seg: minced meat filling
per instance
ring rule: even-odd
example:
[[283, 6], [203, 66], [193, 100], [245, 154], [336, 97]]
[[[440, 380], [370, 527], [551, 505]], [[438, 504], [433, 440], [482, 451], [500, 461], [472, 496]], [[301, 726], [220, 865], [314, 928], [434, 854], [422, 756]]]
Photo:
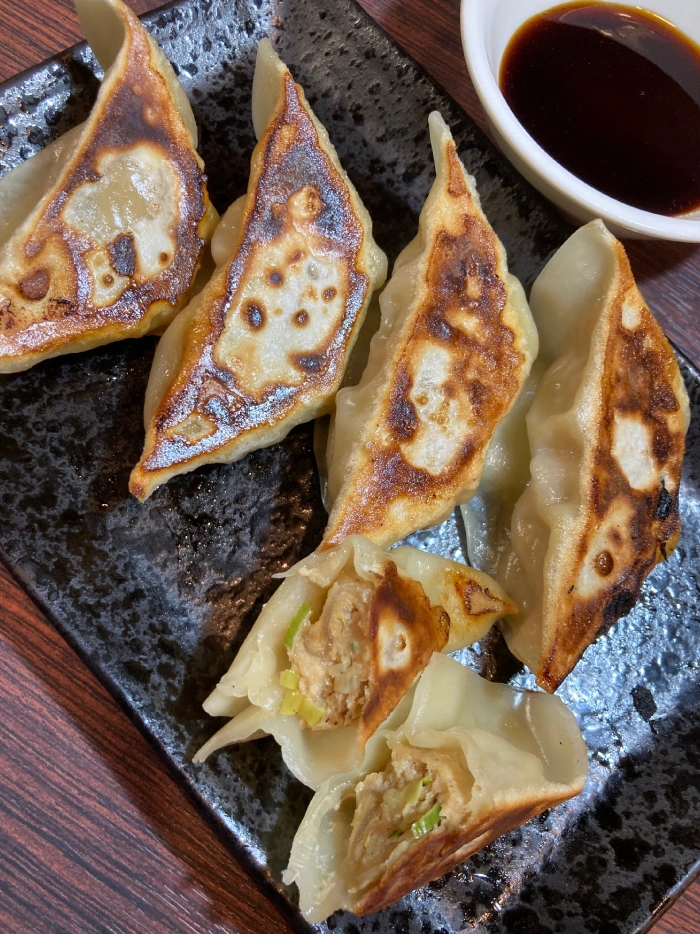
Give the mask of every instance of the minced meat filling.
[[374, 588], [372, 584], [344, 573], [330, 588], [321, 614], [318, 621], [302, 625], [289, 652], [291, 669], [299, 674], [299, 692], [324, 711], [322, 718], [311, 728], [316, 730], [329, 729], [347, 724], [360, 716], [370, 692], [371, 648], [366, 634], [370, 604]]
[[391, 760], [384, 771], [368, 775], [356, 788], [356, 805], [347, 857], [349, 878], [353, 880], [352, 892], [361, 892], [373, 883], [427, 834], [457, 826], [463, 821], [468, 812], [473, 781], [460, 748], [437, 750], [412, 747], [406, 742], [393, 750]]

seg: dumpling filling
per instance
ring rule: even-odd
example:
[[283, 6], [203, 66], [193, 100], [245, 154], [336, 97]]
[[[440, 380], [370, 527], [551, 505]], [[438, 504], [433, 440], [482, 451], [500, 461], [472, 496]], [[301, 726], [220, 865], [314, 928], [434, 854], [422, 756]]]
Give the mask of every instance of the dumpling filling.
[[381, 563], [365, 575], [348, 564], [319, 595], [325, 598], [322, 605], [315, 596], [310, 599], [316, 610], [304, 602], [292, 617], [284, 641], [291, 667], [279, 674], [279, 683], [285, 690], [279, 709], [282, 715], [297, 716], [303, 725], [317, 731], [340, 728], [354, 724], [360, 742], [365, 743], [397, 706], [430, 660], [432, 653], [443, 649], [449, 638], [450, 618], [442, 606], [432, 604], [421, 584], [410, 576], [400, 573], [395, 563], [382, 557]]
[[384, 771], [370, 774], [356, 788], [356, 810], [353, 818], [347, 858], [347, 876], [354, 881], [350, 893], [360, 893], [375, 883], [396, 863], [429, 834], [444, 834], [459, 826], [468, 812], [473, 782], [461, 749], [457, 747], [439, 750], [419, 749], [403, 742], [392, 751], [392, 758]]
[[302, 623], [288, 648], [291, 670], [282, 674], [287, 677], [288, 694], [284, 697], [294, 706], [296, 699], [287, 696], [294, 691], [294, 682], [298, 676], [296, 691], [300, 696], [299, 716], [314, 730], [330, 729], [342, 726], [358, 718], [370, 694], [372, 651], [368, 636], [369, 610], [375, 587], [370, 583], [345, 572], [329, 589], [324, 607], [317, 621], [310, 622], [308, 616]]

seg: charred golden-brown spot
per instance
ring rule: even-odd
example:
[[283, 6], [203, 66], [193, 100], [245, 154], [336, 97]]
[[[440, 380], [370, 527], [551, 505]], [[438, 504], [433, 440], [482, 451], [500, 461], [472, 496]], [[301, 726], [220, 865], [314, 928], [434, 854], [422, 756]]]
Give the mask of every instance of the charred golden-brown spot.
[[253, 301], [248, 301], [243, 307], [242, 311], [245, 322], [252, 329], [257, 330], [263, 327], [266, 319], [265, 312], [261, 305], [257, 302]]
[[[133, 336], [139, 336], [167, 323], [186, 303], [215, 215], [208, 198], [202, 165], [162, 75], [145, 30], [126, 4], [114, 7], [124, 24], [126, 37], [78, 143], [54, 187], [47, 192], [25, 233], [17, 232], [4, 248], [5, 261], [0, 266], [0, 293], [12, 298], [15, 323], [11, 334], [0, 335], [0, 371], [23, 370], [44, 358]], [[103, 190], [108, 167], [125, 166], [136, 153], [147, 152], [177, 184], [175, 214], [167, 234], [178, 249], [167, 277], [145, 276], [130, 288], [122, 287], [119, 277], [133, 276], [136, 259], [128, 226], [119, 237], [119, 216], [92, 194]], [[68, 218], [73, 203], [87, 229], [77, 231]], [[26, 268], [41, 257], [40, 275]], [[111, 263], [114, 280], [110, 286], [103, 284]], [[87, 217], [81, 207], [92, 197], [92, 210]]]
[[331, 301], [337, 295], [337, 290], [332, 287], [324, 289], [323, 296], [326, 301]]
[[414, 405], [408, 396], [408, 391], [412, 384], [410, 377], [406, 372], [398, 374], [396, 386], [388, 412], [387, 425], [393, 436], [403, 441], [408, 441], [413, 437], [420, 427], [420, 422]]
[[307, 311], [301, 308], [294, 317], [295, 324], [299, 326], [299, 327], [303, 327], [307, 325], [309, 321], [309, 316]]
[[612, 572], [614, 565], [612, 557], [608, 551], [603, 551], [595, 558], [595, 566], [598, 573], [603, 577], [607, 577]]
[[284, 281], [284, 278], [280, 271], [275, 269], [270, 272], [269, 276], [269, 280], [272, 285], [278, 287], [282, 285]]
[[529, 364], [521, 342], [504, 318], [508, 297], [505, 282], [507, 271], [498, 239], [475, 203], [452, 141], [448, 142], [446, 156], [450, 168], [448, 191], [452, 199], [434, 223], [438, 229], [423, 232], [432, 247], [411, 326], [405, 328], [385, 406], [369, 430], [353, 468], [335, 502], [322, 547], [336, 546], [351, 534], [363, 534], [380, 544], [388, 544], [429, 523], [439, 503], [449, 503], [470, 484], [476, 486], [493, 429], [506, 414], [517, 395]]
[[136, 252], [134, 239], [131, 234], [122, 234], [118, 238], [108, 246], [112, 268], [120, 275], [129, 277], [133, 276], [136, 268]]
[[460, 598], [468, 615], [476, 617], [484, 615], [492, 615], [503, 611], [503, 601], [496, 597], [486, 588], [480, 585], [477, 581], [455, 574], [454, 579], [454, 587]]
[[19, 289], [23, 297], [32, 301], [38, 301], [44, 299], [48, 292], [50, 283], [50, 279], [48, 271], [43, 268], [32, 272], [21, 280], [19, 284]]
[[656, 507], [654, 514], [654, 518], [664, 523], [671, 515], [673, 508], [673, 501], [666, 488], [662, 478], [661, 487]]
[[[672, 349], [636, 287], [624, 248], [616, 242], [618, 278], [612, 298], [604, 349], [602, 397], [603, 411], [596, 425], [590, 472], [591, 480], [584, 508], [587, 518], [576, 547], [578, 559], [566, 577], [561, 576], [553, 601], [558, 605], [557, 616], [562, 620], [546, 649], [537, 678], [539, 686], [553, 692], [567, 676], [587, 647], [635, 604], [648, 573], [675, 548], [680, 532], [678, 497], [685, 444], [685, 426], [675, 386], [680, 377]], [[614, 453], [616, 428], [620, 415], [641, 425], [653, 443], [655, 481], [648, 490], [649, 476], [640, 481]], [[584, 573], [588, 561], [595, 569], [596, 589]], [[606, 536], [606, 548], [600, 548], [601, 528]], [[589, 585], [572, 587], [585, 578]]]
[[293, 354], [292, 358], [294, 365], [307, 374], [313, 375], [318, 374], [323, 370], [324, 364], [324, 356], [321, 354]]
[[446, 153], [449, 171], [448, 192], [452, 197], [459, 199], [466, 197], [471, 198], [471, 193], [467, 184], [463, 168], [461, 164], [454, 144], [450, 143], [446, 148]]
[[431, 605], [421, 585], [417, 582], [399, 574], [394, 562], [387, 562], [383, 577], [375, 589], [370, 607], [368, 637], [372, 645], [373, 659], [370, 695], [363, 709], [361, 721], [361, 736], [365, 740], [372, 735], [404, 696], [418, 675], [428, 663], [433, 652], [439, 651], [446, 645], [449, 634], [449, 618], [442, 607]]

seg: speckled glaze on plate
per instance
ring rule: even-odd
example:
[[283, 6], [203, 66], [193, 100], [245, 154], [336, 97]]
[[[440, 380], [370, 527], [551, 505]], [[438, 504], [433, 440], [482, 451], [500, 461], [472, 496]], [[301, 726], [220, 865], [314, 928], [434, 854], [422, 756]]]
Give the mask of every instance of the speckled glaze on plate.
[[[293, 835], [311, 795], [287, 774], [273, 741], [264, 740], [224, 750], [203, 766], [192, 767], [191, 754], [216, 727], [201, 711], [201, 702], [229, 662], [275, 584], [270, 577], [314, 549], [325, 522], [313, 459], [311, 426], [300, 427], [283, 443], [230, 466], [209, 467], [173, 480], [142, 507], [127, 492], [128, 474], [141, 452], [143, 395], [155, 342], [146, 338], [44, 363], [29, 372], [0, 378], [0, 551], [6, 563], [166, 757], [172, 768], [229, 834], [238, 854], [256, 868], [299, 930], [309, 930], [294, 908], [295, 892], [280, 883]], [[448, 932], [540, 934], [628, 934], [643, 931], [692, 873], [700, 856], [697, 828], [700, 799], [700, 627], [697, 570], [700, 563], [700, 376], [684, 362], [693, 415], [682, 494], [683, 536], [677, 552], [650, 577], [636, 609], [592, 648], [559, 693], [579, 717], [591, 755], [591, 776], [584, 794], [495, 842], [458, 870], [372, 918], [333, 917], [318, 929], [346, 934]], [[173, 62], [194, 105], [214, 201], [221, 210], [245, 190], [253, 138], [250, 114], [251, 79], [257, 42], [267, 33], [302, 84], [374, 219], [377, 240], [393, 259], [415, 231], [418, 213], [433, 179], [426, 116], [438, 107], [452, 127], [462, 156], [478, 182], [485, 208], [509, 252], [510, 266], [528, 288], [546, 259], [569, 233], [471, 124], [470, 120], [350, 0], [316, 3], [307, 0], [184, 0], [145, 19]], [[0, 161], [2, 173], [84, 118], [97, 91], [96, 66], [90, 53], [80, 46], [0, 87]], [[492, 677], [530, 684], [493, 636], [463, 658]], [[439, 529], [412, 536], [412, 543], [460, 558], [464, 533], [454, 518]]]

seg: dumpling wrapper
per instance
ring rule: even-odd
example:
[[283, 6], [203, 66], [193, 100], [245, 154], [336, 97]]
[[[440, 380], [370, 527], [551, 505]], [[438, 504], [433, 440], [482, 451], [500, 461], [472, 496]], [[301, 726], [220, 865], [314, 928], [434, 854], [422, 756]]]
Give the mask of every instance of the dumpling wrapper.
[[106, 73], [89, 120], [5, 175], [0, 182], [0, 373], [22, 371], [44, 359], [163, 329], [187, 302], [206, 246], [219, 219], [209, 200], [202, 163], [196, 151], [197, 131], [190, 106], [169, 62], [134, 15], [120, 0], [76, 0], [75, 5], [87, 39]]
[[328, 495], [333, 504], [323, 546], [338, 545], [348, 534], [361, 534], [385, 548], [416, 530], [438, 524], [475, 492], [492, 432], [514, 404], [537, 353], [537, 335], [520, 282], [508, 273], [504, 248], [482, 212], [474, 181], [460, 162], [450, 131], [438, 112], [428, 118], [437, 176], [420, 217], [418, 234], [397, 259], [390, 282], [380, 296], [382, 322], [372, 341], [368, 363], [359, 385], [339, 391], [328, 446]]
[[318, 122], [290, 73], [265, 38], [259, 45], [253, 88], [253, 123], [259, 142], [253, 154], [247, 197], [232, 204], [212, 249], [219, 266], [211, 280], [162, 339], [155, 357], [144, 410], [146, 438], [142, 459], [132, 473], [130, 489], [141, 501], [175, 474], [191, 471], [204, 463], [237, 461], [250, 451], [279, 442], [296, 425], [327, 412], [341, 383], [347, 360], [363, 321], [372, 293], [386, 278], [386, 258], [373, 241], [371, 219], [341, 165], [324, 127]]
[[[499, 616], [517, 611], [500, 587], [479, 571], [420, 550], [403, 546], [387, 554], [367, 540], [353, 535], [340, 546], [311, 555], [285, 574], [283, 583], [263, 610], [240, 649], [229, 670], [203, 705], [210, 715], [234, 717], [195, 754], [199, 762], [221, 747], [271, 733], [280, 744], [286, 765], [302, 782], [315, 789], [331, 775], [348, 771], [361, 763], [367, 739], [394, 713], [435, 651], [453, 652], [481, 638]], [[279, 675], [294, 670], [300, 677], [298, 691], [324, 711], [320, 721], [310, 728], [301, 716], [279, 713], [285, 694]], [[291, 650], [284, 644], [291, 622], [305, 603], [312, 613], [297, 632]]]
[[387, 907], [412, 890], [446, 874], [488, 843], [548, 809], [582, 792], [588, 773], [586, 748], [574, 716], [558, 698], [490, 682], [446, 656], [435, 655], [418, 682], [405, 723], [374, 735], [361, 771], [329, 778], [317, 791], [296, 834], [284, 883], [299, 886], [301, 912], [309, 923], [319, 923], [341, 908], [362, 916]]
[[546, 369], [541, 350], [515, 404], [508, 415], [497, 427], [488, 450], [479, 486], [474, 496], [461, 509], [466, 531], [468, 559], [472, 565], [497, 579], [511, 553], [510, 528], [514, 506], [524, 491], [530, 478], [530, 452], [527, 434], [526, 418]]
[[689, 414], [687, 394], [672, 349], [637, 288], [623, 247], [598, 220], [575, 232], [550, 261], [532, 287], [531, 306], [540, 334], [542, 368], [547, 367], [526, 418], [527, 435], [525, 439], [522, 409], [501, 426], [484, 477], [485, 489], [465, 511], [471, 560], [492, 575], [514, 596], [523, 613], [500, 624], [510, 650], [536, 674], [539, 686], [553, 692], [569, 674], [589, 645], [634, 606], [647, 574], [671, 553], [680, 536], [679, 487]]

